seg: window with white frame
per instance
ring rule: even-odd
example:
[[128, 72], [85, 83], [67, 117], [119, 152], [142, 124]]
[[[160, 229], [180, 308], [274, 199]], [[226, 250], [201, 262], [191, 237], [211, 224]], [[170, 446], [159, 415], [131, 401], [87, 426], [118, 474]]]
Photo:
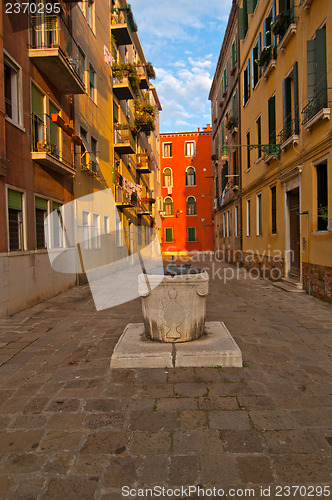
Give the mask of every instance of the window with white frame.
[[100, 215], [93, 212], [92, 216], [91, 237], [92, 242], [91, 246], [95, 249], [99, 249], [100, 247]]
[[163, 143], [162, 146], [162, 156], [165, 157], [172, 157], [172, 144], [171, 142], [169, 143]]
[[172, 169], [168, 167], [164, 169], [163, 174], [163, 187], [169, 187], [173, 185], [173, 182]]
[[46, 248], [46, 244], [44, 226], [45, 220], [48, 214], [48, 200], [44, 198], [39, 197], [35, 196], [35, 220], [36, 242], [36, 249], [42, 249]]
[[104, 234], [108, 234], [110, 231], [110, 223], [109, 216], [104, 216]]
[[87, 3], [87, 20], [89, 25], [93, 32], [95, 32], [95, 1], [93, 0], [88, 0]]
[[118, 247], [122, 247], [123, 245], [124, 238], [123, 237], [123, 231], [122, 220], [123, 214], [119, 212], [118, 213], [116, 216], [116, 246]]
[[185, 156], [195, 156], [196, 152], [196, 145], [195, 141], [186, 141], [185, 144]]
[[57, 202], [53, 201], [52, 206], [52, 210], [56, 212], [53, 215], [51, 220], [52, 224], [52, 236], [53, 234], [52, 242], [53, 248], [61, 248], [64, 246], [63, 235], [63, 223], [61, 211], [62, 204]]
[[21, 83], [21, 69], [10, 57], [5, 54], [4, 59], [4, 83], [5, 105], [5, 116], [17, 124], [23, 126], [22, 100]]
[[262, 198], [261, 193], [257, 195], [256, 200], [256, 235], [258, 236], [262, 235]]
[[191, 196], [187, 198], [186, 205], [186, 214], [189, 215], [196, 215], [197, 213], [196, 201], [195, 197]]
[[88, 249], [90, 248], [89, 239], [89, 217], [90, 213], [87, 211], [82, 211], [82, 232], [83, 244], [83, 248], [87, 250]]
[[186, 170], [186, 186], [195, 186], [196, 184], [196, 175], [195, 168], [190, 166]]
[[32, 126], [31, 134], [32, 150], [37, 151], [43, 147], [43, 142], [45, 139], [45, 127], [44, 123], [45, 115], [45, 95], [33, 84], [31, 84], [31, 107], [32, 115], [31, 128]]
[[170, 197], [166, 197], [164, 201], [164, 212], [166, 216], [172, 216], [173, 214], [173, 199]]
[[24, 250], [24, 244], [23, 221], [23, 193], [12, 189], [8, 189], [8, 228], [9, 250], [11, 251]]

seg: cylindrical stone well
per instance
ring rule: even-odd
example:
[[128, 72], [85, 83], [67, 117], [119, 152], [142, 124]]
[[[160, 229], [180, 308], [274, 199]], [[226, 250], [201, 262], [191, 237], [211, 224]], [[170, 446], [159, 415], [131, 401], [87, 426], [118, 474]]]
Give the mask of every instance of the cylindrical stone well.
[[146, 335], [148, 339], [164, 342], [185, 342], [197, 339], [204, 334], [206, 306], [206, 296], [208, 292], [209, 277], [206, 271], [185, 266], [166, 266], [165, 275], [161, 283], [154, 288], [154, 281], [160, 280], [160, 276], [150, 271], [146, 274], [139, 275], [139, 293], [142, 298], [142, 308]]

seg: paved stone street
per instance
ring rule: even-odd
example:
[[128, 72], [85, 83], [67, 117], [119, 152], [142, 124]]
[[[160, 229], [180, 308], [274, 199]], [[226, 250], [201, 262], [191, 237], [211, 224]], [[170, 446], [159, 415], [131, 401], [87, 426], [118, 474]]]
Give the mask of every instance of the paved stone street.
[[[217, 276], [211, 281], [207, 307], [207, 321], [224, 321], [243, 353], [244, 367], [225, 369], [221, 367], [109, 370], [110, 354], [128, 322], [142, 322], [140, 299], [97, 313], [88, 286], [77, 288], [6, 319], [0, 320], [0, 381], [0, 497], [14, 499], [97, 499], [110, 500], [121, 498], [121, 486], [126, 485], [136, 488], [157, 485], [168, 487], [195, 485], [228, 489], [255, 487], [259, 498], [259, 487], [272, 485], [270, 498], [278, 498], [274, 489], [276, 485], [330, 485], [332, 464], [332, 306], [307, 295], [286, 293], [264, 280], [235, 279], [226, 283]], [[223, 275], [224, 265], [218, 263], [219, 277]]]

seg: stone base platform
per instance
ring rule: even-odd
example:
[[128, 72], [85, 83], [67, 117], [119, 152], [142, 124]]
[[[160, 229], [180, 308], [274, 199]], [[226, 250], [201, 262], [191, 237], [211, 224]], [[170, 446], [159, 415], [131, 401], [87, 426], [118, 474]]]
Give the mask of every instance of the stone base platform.
[[110, 368], [154, 368], [177, 367], [210, 367], [214, 366], [231, 367], [242, 367], [242, 353], [223, 322], [206, 322], [205, 327], [205, 334], [197, 340], [183, 343], [163, 343], [149, 340], [145, 336], [144, 323], [132, 323], [127, 325], [117, 344], [114, 349], [111, 359]]

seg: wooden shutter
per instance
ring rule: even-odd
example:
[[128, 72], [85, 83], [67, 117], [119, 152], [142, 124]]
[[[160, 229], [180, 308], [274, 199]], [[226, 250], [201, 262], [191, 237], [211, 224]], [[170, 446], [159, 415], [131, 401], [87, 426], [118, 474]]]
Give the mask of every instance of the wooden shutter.
[[62, 204], [60, 203], [54, 202], [52, 203], [53, 207], [53, 211], [56, 210], [60, 211], [60, 210], [62, 206]]
[[293, 66], [293, 77], [294, 99], [294, 121], [295, 119], [294, 126], [294, 132], [297, 136], [299, 133], [299, 98], [298, 77], [298, 62], [294, 62], [296, 63]]
[[255, 10], [257, 4], [257, 0], [247, 0], [247, 12], [248, 14], [252, 14]]
[[168, 242], [172, 242], [173, 238], [173, 228], [165, 228], [165, 241]]
[[286, 128], [288, 127], [291, 120], [291, 79], [289, 78], [285, 78], [282, 83], [283, 99], [283, 127]]
[[11, 189], [8, 189], [8, 208], [11, 209], [18, 210], [22, 210], [22, 193]]
[[316, 59], [317, 63], [316, 82], [316, 95], [320, 93], [325, 93], [322, 104], [322, 107], [326, 107], [327, 103], [327, 75], [326, 52], [326, 27], [316, 30]]
[[35, 208], [38, 209], [42, 210], [47, 211], [47, 200], [43, 198], [35, 197]]
[[276, 186], [273, 186], [271, 189], [271, 209], [272, 229], [272, 234], [274, 234], [277, 232], [276, 221]]
[[31, 88], [32, 108], [32, 112], [40, 118], [43, 119], [44, 109], [43, 103], [44, 101], [44, 97], [42, 93], [32, 84]]
[[316, 80], [316, 39], [307, 41], [307, 80], [308, 102], [315, 96]]
[[245, 26], [245, 16], [244, 9], [243, 7], [239, 9], [239, 38], [240, 40], [245, 38], [246, 33]]
[[268, 109], [269, 129], [269, 143], [274, 144], [276, 143], [276, 126], [275, 105], [275, 95], [268, 100]]
[[250, 94], [250, 58], [248, 59], [247, 68], [247, 94], [249, 100]]

